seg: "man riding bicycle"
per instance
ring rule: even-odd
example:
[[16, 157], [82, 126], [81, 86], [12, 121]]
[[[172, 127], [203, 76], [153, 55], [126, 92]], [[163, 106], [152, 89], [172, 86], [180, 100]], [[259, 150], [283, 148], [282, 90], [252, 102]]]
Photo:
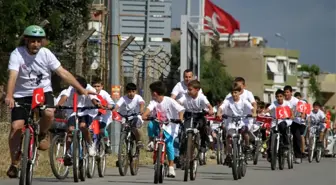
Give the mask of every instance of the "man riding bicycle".
[[[30, 25], [24, 31], [24, 44], [16, 48], [11, 54], [8, 66], [9, 74], [7, 89], [7, 93], [5, 101], [8, 106], [12, 109], [11, 116], [11, 128], [9, 136], [9, 146], [11, 158], [11, 165], [7, 173], [10, 178], [16, 178], [18, 175], [18, 170], [17, 166], [20, 160], [19, 150], [21, 145], [21, 131], [28, 116], [24, 108], [20, 107], [15, 107], [15, 102], [30, 104], [32, 99], [33, 90], [37, 88], [44, 88], [45, 104], [47, 105], [54, 106], [54, 96], [52, 91], [51, 82], [52, 70], [65, 81], [74, 87], [83, 94], [93, 93], [86, 90], [77, 82], [73, 75], [62, 67], [60, 62], [50, 50], [42, 46], [42, 43], [46, 36], [46, 34], [42, 27], [34, 25]], [[44, 150], [48, 149], [50, 144], [48, 130], [53, 121], [54, 115], [54, 109], [47, 108], [42, 114], [39, 141], [39, 149]]]

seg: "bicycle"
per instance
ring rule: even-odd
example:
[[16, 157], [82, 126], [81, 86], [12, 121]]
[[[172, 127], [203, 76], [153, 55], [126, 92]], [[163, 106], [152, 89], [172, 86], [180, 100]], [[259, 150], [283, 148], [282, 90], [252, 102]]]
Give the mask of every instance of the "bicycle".
[[[130, 167], [130, 171], [133, 176], [137, 175], [139, 168], [140, 148], [137, 144], [136, 138], [132, 131], [133, 126], [132, 121], [138, 117], [139, 113], [135, 113], [130, 115], [123, 115], [119, 113], [118, 114], [123, 118], [119, 121], [122, 125], [121, 134], [119, 143], [118, 160], [118, 166], [119, 174], [124, 177], [127, 173], [128, 169], [128, 164]], [[125, 154], [121, 153], [123, 152], [123, 147], [121, 146], [125, 146]]]
[[228, 144], [232, 146], [231, 154], [232, 158], [230, 162], [231, 164], [233, 175], [234, 180], [236, 180], [240, 179], [246, 175], [246, 169], [247, 167], [246, 162], [246, 158], [245, 154], [242, 149], [245, 144], [242, 136], [241, 129], [239, 128], [241, 119], [244, 119], [252, 117], [251, 115], [243, 116], [231, 116], [223, 115], [223, 119], [231, 118], [233, 123], [235, 124], [235, 128], [231, 129], [228, 131], [231, 136]]
[[[191, 181], [195, 180], [196, 178], [199, 157], [200, 149], [200, 143], [201, 141], [199, 129], [199, 123], [194, 121], [196, 119], [203, 116], [204, 118], [204, 113], [198, 113], [186, 112], [185, 115], [185, 121], [183, 125], [185, 126], [184, 133], [181, 135], [185, 135], [181, 138], [186, 138], [181, 141], [181, 151], [183, 160], [184, 170], [184, 181], [188, 181], [189, 176]], [[186, 125], [187, 121], [191, 125]]]
[[98, 109], [98, 107], [94, 106], [81, 107], [77, 107], [77, 100], [78, 96], [77, 93], [74, 93], [73, 98], [73, 105], [75, 105], [71, 107], [69, 106], [59, 106], [54, 108], [59, 109], [72, 109], [75, 114], [75, 127], [73, 131], [71, 133], [72, 136], [71, 141], [71, 145], [70, 149], [72, 157], [73, 162], [72, 167], [73, 165], [73, 174], [74, 182], [78, 182], [80, 178], [81, 181], [85, 181], [86, 175], [87, 175], [86, 171], [88, 167], [87, 163], [88, 159], [88, 143], [83, 140], [83, 136], [81, 130], [79, 129], [78, 114], [78, 110], [83, 110], [81, 111], [92, 109]]
[[320, 124], [324, 124], [322, 123], [318, 123], [312, 122], [312, 126], [310, 128], [309, 142], [308, 155], [308, 160], [310, 164], [312, 162], [314, 157], [315, 157], [316, 162], [319, 163], [322, 157], [322, 151], [324, 150], [323, 143], [324, 142], [320, 142]]
[[[292, 141], [293, 143], [293, 136], [291, 135], [290, 126], [289, 128], [288, 126], [286, 131], [289, 138], [287, 138], [289, 141], [289, 147], [288, 149], [284, 148], [283, 142], [282, 141], [282, 137], [284, 137], [280, 133], [278, 129], [278, 121], [279, 119], [268, 116], [266, 116], [276, 120], [275, 122], [275, 126], [271, 130], [271, 143], [270, 147], [271, 151], [271, 169], [274, 170], [276, 169], [277, 156], [278, 157], [279, 169], [282, 170], [284, 169], [285, 159], [283, 158], [287, 158], [288, 168], [288, 169], [292, 169], [293, 167], [293, 155], [294, 155], [293, 151], [293, 147]], [[285, 118], [288, 119], [290, 118]]]
[[[212, 128], [214, 131], [216, 135], [216, 148], [215, 146], [216, 154], [217, 164], [220, 165], [224, 164], [224, 153], [225, 155], [224, 149], [226, 144], [225, 143], [225, 136], [226, 134], [224, 128], [224, 122], [220, 122], [220, 121], [215, 118], [217, 117], [207, 117], [205, 118], [209, 121], [212, 121]], [[215, 124], [214, 122], [219, 122]]]
[[168, 167], [165, 163], [166, 157], [166, 146], [165, 142], [163, 125], [168, 125], [170, 122], [178, 124], [182, 121], [178, 119], [173, 119], [166, 121], [162, 121], [152, 117], [150, 117], [146, 120], [153, 121], [159, 125], [159, 134], [154, 139], [154, 149], [153, 153], [154, 173], [154, 184], [163, 183], [164, 177], [168, 174], [164, 172], [166, 172]]
[[[21, 138], [21, 144], [23, 144], [23, 150], [22, 149], [22, 145], [19, 152], [19, 156], [21, 157], [21, 165], [19, 171], [19, 185], [31, 185], [32, 183], [34, 165], [37, 163], [38, 154], [37, 151], [39, 144], [39, 138], [40, 130], [39, 119], [41, 116], [41, 111], [42, 111], [48, 108], [52, 108], [51, 106], [43, 105], [44, 101], [44, 93], [43, 88], [38, 88], [33, 91], [32, 102], [31, 104], [15, 102], [15, 107], [22, 107], [25, 111], [29, 112], [27, 121], [25, 121], [24, 126], [22, 130], [23, 134]], [[23, 139], [23, 143], [22, 142]]]

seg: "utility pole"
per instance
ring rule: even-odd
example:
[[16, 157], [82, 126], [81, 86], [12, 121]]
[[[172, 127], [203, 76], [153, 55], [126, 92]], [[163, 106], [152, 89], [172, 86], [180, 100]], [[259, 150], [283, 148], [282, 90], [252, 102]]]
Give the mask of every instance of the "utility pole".
[[140, 59], [142, 58], [148, 53], [149, 49], [147, 46], [144, 50], [134, 57], [133, 64], [133, 83], [137, 84], [138, 75], [139, 71], [138, 67]]
[[[109, 16], [111, 23], [110, 30], [111, 52], [109, 52], [110, 56], [110, 68], [109, 81], [112, 99], [116, 102], [120, 97], [120, 77], [119, 73], [120, 67], [120, 54], [119, 49], [120, 45], [119, 38], [120, 31], [119, 26], [119, 0], [111, 0], [109, 4]], [[110, 131], [110, 136], [111, 144], [112, 148], [111, 148], [113, 153], [117, 153], [119, 148], [120, 133], [121, 125], [114, 122], [111, 124]]]
[[75, 68], [76, 74], [81, 76], [83, 75], [83, 71], [82, 67], [83, 63], [83, 44], [96, 30], [95, 28], [91, 28], [91, 29], [84, 32], [81, 37], [77, 40], [75, 46], [76, 44], [76, 66]]

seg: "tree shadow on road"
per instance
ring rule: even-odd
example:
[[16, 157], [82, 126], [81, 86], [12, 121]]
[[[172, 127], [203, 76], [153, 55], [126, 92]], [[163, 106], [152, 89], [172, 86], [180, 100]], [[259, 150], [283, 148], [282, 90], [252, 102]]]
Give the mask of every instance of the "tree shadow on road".
[[120, 180], [122, 181], [110, 180], [107, 182], [111, 183], [126, 184], [153, 184], [153, 182], [151, 181], [141, 181], [137, 180], [129, 181], [124, 181]]
[[204, 174], [217, 175], [227, 175], [230, 173], [218, 172], [196, 172], [199, 174]]
[[234, 181], [233, 176], [232, 178], [232, 174], [231, 176], [211, 176], [203, 177], [200, 179], [213, 180], [221, 180], [230, 181]]
[[72, 182], [73, 182], [73, 178], [69, 177], [65, 179], [61, 180], [56, 178], [48, 178], [34, 177], [33, 182], [35, 181], [40, 182], [44, 182], [57, 183]]

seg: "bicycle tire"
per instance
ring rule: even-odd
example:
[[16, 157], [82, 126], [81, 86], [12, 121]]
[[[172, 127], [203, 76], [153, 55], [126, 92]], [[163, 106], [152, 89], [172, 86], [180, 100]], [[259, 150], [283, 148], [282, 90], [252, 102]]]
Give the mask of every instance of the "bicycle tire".
[[[197, 152], [195, 155], [195, 149], [196, 149], [195, 147], [196, 145], [194, 140], [192, 140], [192, 142], [190, 154], [191, 159], [190, 164], [190, 180], [193, 181], [196, 179], [197, 173], [198, 161], [197, 156]], [[196, 135], [199, 136], [199, 133]], [[190, 136], [193, 137], [193, 135]]]
[[276, 169], [277, 155], [277, 135], [276, 133], [272, 135], [271, 140], [271, 169], [274, 170]]
[[310, 138], [309, 144], [310, 146], [309, 145], [308, 156], [308, 161], [310, 164], [313, 160], [315, 151], [315, 141], [316, 143], [315, 138], [314, 136]]
[[[139, 168], [139, 160], [140, 156], [139, 158], [140, 151], [138, 147], [137, 148], [137, 143], [134, 137], [135, 136], [132, 136], [129, 155], [130, 161], [130, 171], [132, 176], [133, 176], [137, 175]], [[132, 151], [135, 150], [134, 152]]]
[[79, 180], [79, 146], [78, 135], [78, 131], [76, 130], [73, 131], [72, 147], [72, 151], [73, 167], [73, 174], [74, 182], [78, 182]]
[[98, 155], [96, 162], [97, 160], [97, 165], [98, 175], [99, 177], [103, 177], [105, 176], [106, 164], [106, 158], [105, 147], [105, 143], [103, 139], [100, 140], [99, 149], [99, 157]]
[[217, 132], [216, 139], [216, 151], [217, 163], [218, 165], [223, 164], [223, 154], [222, 149], [223, 151], [223, 145], [221, 135], [218, 133]]
[[254, 150], [253, 160], [253, 164], [256, 165], [258, 164], [258, 161], [260, 153], [261, 142], [260, 137], [260, 130], [258, 136], [258, 138], [257, 136], [255, 143], [256, 141], [255, 152]]
[[158, 147], [156, 153], [156, 157], [154, 171], [154, 184], [158, 184], [159, 182], [162, 183], [163, 179], [162, 168], [161, 170], [162, 166], [161, 161], [162, 159], [161, 158], [163, 147], [163, 145], [162, 144], [158, 144]]
[[[129, 144], [126, 138], [127, 136], [125, 132], [124, 131], [121, 135], [119, 143], [118, 160], [118, 169], [119, 173], [121, 176], [125, 176], [127, 173], [129, 164], [129, 158], [127, 148], [128, 148], [127, 145]], [[124, 144], [126, 149], [125, 155], [125, 159], [122, 158], [122, 150]], [[126, 162], [126, 164], [123, 163]]]
[[87, 159], [88, 157], [88, 149], [86, 141], [81, 137], [79, 138], [81, 138], [80, 141], [81, 141], [80, 143], [79, 152], [80, 156], [79, 167], [79, 176], [81, 181], [85, 181], [86, 179], [86, 174], [87, 176], [86, 170], [88, 167]]
[[238, 159], [239, 161], [238, 152], [238, 148], [237, 143], [238, 145], [238, 140], [237, 138], [233, 138], [232, 143], [232, 171], [234, 180], [238, 180], [239, 176], [238, 178], [239, 174], [238, 176], [239, 170], [239, 164]]
[[278, 156], [279, 169], [282, 170], [284, 169], [285, 162], [284, 157], [284, 149], [282, 148], [280, 148]]
[[316, 155], [315, 159], [318, 164], [321, 160], [322, 156], [322, 147], [320, 146], [318, 146], [316, 150]]
[[[53, 150], [55, 150], [54, 146], [57, 146], [59, 143], [59, 141], [63, 142], [64, 150], [63, 154], [60, 155], [65, 156], [65, 151], [66, 145], [65, 141], [64, 136], [58, 135], [58, 134], [54, 136], [52, 140], [51, 145], [49, 152], [49, 156], [50, 164], [52, 172], [57, 179], [62, 180], [66, 178], [68, 176], [69, 172], [69, 167], [67, 166], [65, 166], [65, 170], [63, 174], [61, 174], [57, 171], [56, 166], [54, 159], [54, 155], [55, 151]], [[56, 156], [55, 157], [56, 159]]]
[[191, 159], [191, 149], [193, 142], [193, 137], [192, 133], [187, 133], [187, 146], [186, 146], [187, 148], [185, 157], [184, 166], [185, 164], [184, 169], [184, 179], [185, 183], [187, 180], [188, 182], [189, 174]]
[[26, 185], [27, 183], [27, 174], [28, 156], [29, 151], [30, 135], [30, 131], [27, 127], [25, 130], [23, 146], [23, 154], [21, 160], [21, 167], [20, 178], [19, 185]]

